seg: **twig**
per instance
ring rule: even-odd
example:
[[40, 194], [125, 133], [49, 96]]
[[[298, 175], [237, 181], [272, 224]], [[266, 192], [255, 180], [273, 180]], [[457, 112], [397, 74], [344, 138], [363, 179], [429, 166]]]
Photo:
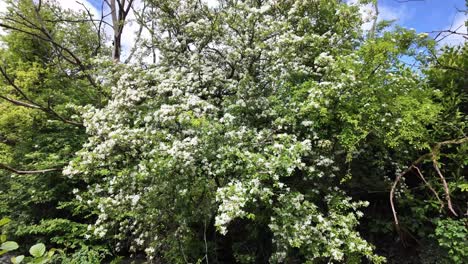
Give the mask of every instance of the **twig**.
[[431, 157], [433, 164], [433, 166], [441, 180], [442, 181], [446, 197], [447, 203], [449, 209], [452, 213], [453, 215], [458, 216], [458, 215], [453, 208], [450, 196], [450, 191], [448, 187], [448, 185], [444, 177], [439, 168], [439, 166], [436, 158], [439, 153], [442, 146], [456, 144], [462, 144], [466, 142], [468, 142], [468, 137], [465, 137], [460, 139], [454, 140], [450, 140], [437, 143], [432, 150], [432, 157]]
[[395, 226], [397, 230], [397, 231], [401, 236], [401, 231], [398, 219], [396, 210], [394, 204], [394, 194], [396, 187], [403, 176], [410, 171], [413, 167], [429, 157], [430, 157], [430, 153], [428, 153], [421, 156], [415, 161], [409, 167], [396, 177], [396, 178], [391, 188], [390, 193], [390, 203], [394, 219]]

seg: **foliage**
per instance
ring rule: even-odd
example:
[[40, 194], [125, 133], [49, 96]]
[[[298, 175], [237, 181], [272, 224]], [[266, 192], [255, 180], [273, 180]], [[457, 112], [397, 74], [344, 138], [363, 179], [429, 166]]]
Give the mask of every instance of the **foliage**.
[[[16, 264], [22, 263], [24, 259], [31, 264], [44, 264], [50, 262], [52, 258], [55, 253], [55, 249], [51, 249], [46, 253], [46, 248], [43, 243], [39, 243], [30, 247], [29, 252], [31, 256], [26, 258], [22, 255], [11, 257], [11, 263]], [[1, 244], [0, 249], [0, 256], [8, 252], [13, 251], [19, 248], [19, 246], [16, 242], [12, 241], [6, 241], [6, 235], [2, 233], [0, 240]], [[2, 218], [0, 221], [0, 227], [4, 226], [12, 221], [7, 218]]]
[[455, 220], [449, 219], [435, 221], [437, 226], [435, 232], [435, 236], [440, 246], [448, 250], [449, 255], [452, 260], [456, 263], [461, 262], [468, 257], [468, 242], [465, 240], [468, 235], [466, 219]]
[[[74, 263], [100, 263], [118, 255], [145, 255], [150, 263], [358, 263], [396, 261], [386, 249], [390, 240], [392, 250], [422, 240], [418, 248], [435, 248], [436, 255], [417, 253], [420, 262], [433, 258], [442, 261], [446, 253], [456, 263], [466, 258], [466, 222], [461, 217], [466, 199], [467, 131], [467, 97], [468, 47], [436, 49], [435, 43], [426, 35], [399, 27], [389, 30], [390, 21], [378, 22], [372, 32], [363, 32], [359, 5], [349, 5], [337, 0], [240, 1], [223, 0], [214, 8], [198, 0], [147, 0], [138, 17], [151, 34], [136, 50], [134, 65], [111, 61], [100, 32], [94, 32], [92, 24], [85, 21], [86, 14], [63, 12], [52, 0], [40, 7], [33, 1], [10, 2], [9, 12], [1, 18], [9, 30], [0, 53], [5, 59], [0, 89], [4, 101], [0, 101], [0, 163], [32, 170], [55, 168], [44, 173], [18, 174], [16, 169], [1, 172], [0, 213], [15, 219], [16, 225], [8, 230], [20, 240], [33, 238], [60, 248], [48, 250], [43, 243], [31, 246], [30, 257], [18, 256], [15, 261]], [[394, 231], [388, 200], [391, 187], [394, 191], [399, 220]], [[148, 64], [144, 58], [158, 49], [158, 63]], [[406, 63], [413, 59], [417, 69]], [[13, 249], [11, 242], [4, 249]]]
[[[0, 249], [0, 256], [10, 251], [16, 250], [19, 247], [17, 243], [13, 241], [7, 241], [7, 236], [2, 232], [1, 236], [0, 237], [0, 244], [1, 242]], [[8, 218], [2, 218], [0, 221], [0, 227], [2, 227], [6, 225], [12, 221]]]
[[[78, 118], [72, 117], [77, 113], [69, 105], [102, 104], [105, 100], [103, 94], [88, 78], [89, 61], [101, 43], [91, 23], [77, 23], [73, 20], [86, 18], [87, 14], [78, 14], [60, 9], [54, 1], [47, 1], [38, 9], [34, 1], [8, 1], [8, 11], [1, 16], [1, 25], [7, 25], [7, 34], [1, 36], [2, 44], [0, 51], [2, 58], [0, 84], [0, 94], [4, 97], [0, 103], [0, 163], [24, 170], [36, 170], [61, 167], [69, 161], [85, 139], [84, 131]], [[7, 232], [22, 244], [29, 244], [31, 240], [39, 240], [65, 248], [74, 249], [85, 244], [84, 235], [87, 225], [79, 222], [84, 220], [79, 218], [65, 219], [71, 215], [67, 210], [57, 208], [59, 203], [73, 199], [72, 189], [81, 183], [63, 177], [59, 169], [44, 174], [16, 175], [10, 171], [0, 171], [0, 215], [7, 215], [14, 220], [15, 225], [10, 225]], [[26, 106], [16, 104], [15, 101], [26, 103]], [[73, 60], [73, 56], [79, 57], [80, 61]], [[50, 258], [43, 256], [43, 261]]]
[[99, 250], [99, 247], [93, 248], [91, 248], [87, 246], [84, 246], [72, 254], [62, 254], [57, 258], [58, 263], [67, 264], [89, 264], [102, 263], [102, 261], [108, 253], [102, 250]]
[[30, 257], [26, 257], [23, 255], [16, 256], [11, 258], [11, 262], [14, 264], [18, 264], [24, 262], [22, 261], [27, 261], [24, 263], [33, 264], [43, 264], [50, 263], [52, 260], [56, 250], [54, 249], [50, 249], [50, 250], [46, 252], [46, 248], [44, 244], [43, 243], [39, 243], [30, 247], [29, 251]]

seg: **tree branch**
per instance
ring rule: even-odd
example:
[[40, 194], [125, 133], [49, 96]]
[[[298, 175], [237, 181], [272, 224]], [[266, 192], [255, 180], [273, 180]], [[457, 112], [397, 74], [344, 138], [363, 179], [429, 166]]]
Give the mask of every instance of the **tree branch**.
[[[45, 26], [41, 16], [37, 7], [35, 7], [34, 10], [36, 14], [38, 20], [40, 24], [40, 27], [34, 23], [22, 14], [18, 12], [14, 12], [22, 21], [7, 16], [2, 19], [9, 20], [13, 22], [24, 26], [28, 28], [39, 32], [32, 32], [28, 30], [24, 29], [2, 22], [0, 22], [0, 27], [11, 30], [17, 31], [34, 37], [47, 42], [51, 43], [53, 48], [56, 49], [63, 58], [70, 63], [77, 66], [84, 75], [91, 85], [96, 88], [99, 88], [95, 81], [89, 73], [87, 73], [88, 68], [74, 52], [68, 48], [61, 44], [56, 41], [49, 32]], [[65, 54], [61, 53], [64, 52]]]
[[[394, 196], [395, 190], [398, 184], [402, 177], [413, 169], [417, 168], [416, 169], [421, 177], [425, 183], [427, 183], [419, 169], [415, 166], [428, 158], [432, 159], [433, 166], [442, 182], [446, 198], [448, 208], [453, 215], [458, 216], [453, 207], [450, 196], [450, 191], [447, 183], [445, 179], [438, 166], [437, 157], [440, 152], [441, 146], [452, 145], [458, 145], [463, 144], [468, 142], [468, 137], [464, 137], [464, 138], [452, 140], [443, 141], [435, 144], [430, 153], [426, 153], [420, 157], [415, 161], [409, 167], [396, 177], [390, 191], [390, 204], [393, 215], [395, 226], [397, 231], [401, 236], [401, 230], [394, 203]], [[431, 191], [435, 194], [437, 199], [441, 202], [442, 201], [435, 191], [432, 187], [430, 187]]]
[[21, 106], [29, 108], [38, 109], [42, 109], [36, 105], [31, 104], [24, 102], [13, 99], [2, 95], [0, 95], [0, 99], [1, 98], [15, 105]]
[[56, 171], [59, 171], [63, 168], [54, 168], [38, 170], [19, 170], [2, 163], [0, 163], [0, 169], [6, 170], [12, 172], [16, 174], [22, 175], [33, 174], [39, 174]]
[[417, 171], [417, 173], [418, 175], [425, 184], [431, 191], [440, 203], [441, 205], [441, 210], [443, 209], [444, 205], [443, 201], [441, 200], [438, 194], [429, 182], [427, 181], [426, 180], [419, 168], [415, 166], [412, 167]]
[[440, 178], [443, 184], [444, 189], [446, 197], [447, 203], [449, 209], [453, 215], [458, 216], [458, 214], [454, 211], [451, 200], [450, 196], [450, 192], [446, 181], [439, 168], [438, 162], [436, 160], [434, 156], [432, 158], [433, 166]]
[[45, 107], [36, 102], [29, 98], [21, 88], [15, 84], [14, 80], [8, 75], [5, 69], [0, 66], [0, 72], [8, 83], [10, 85], [28, 102], [24, 102], [1, 95], [0, 94], [0, 98], [8, 101], [13, 104], [20, 106], [36, 109], [38, 109], [48, 114], [53, 116], [57, 119], [65, 123], [81, 127], [83, 127], [83, 124], [65, 118], [58, 113], [49, 106]]
[[400, 236], [401, 236], [401, 230], [394, 203], [394, 196], [395, 190], [398, 184], [402, 177], [412, 170], [418, 164], [427, 158], [430, 154], [429, 153], [420, 157], [415, 161], [406, 169], [396, 177], [390, 191], [390, 203], [396, 229]]

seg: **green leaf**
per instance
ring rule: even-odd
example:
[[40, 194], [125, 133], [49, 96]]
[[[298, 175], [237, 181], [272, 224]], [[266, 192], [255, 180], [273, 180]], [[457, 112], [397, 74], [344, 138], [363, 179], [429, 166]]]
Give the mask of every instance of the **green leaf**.
[[5, 234], [1, 234], [3, 235], [0, 235], [0, 242], [2, 243], [6, 241], [7, 237]]
[[45, 257], [43, 257], [35, 259], [30, 263], [35, 264], [45, 264], [49, 262], [49, 259]]
[[461, 189], [462, 192], [468, 192], [468, 183], [462, 183], [457, 186]]
[[9, 241], [2, 243], [1, 247], [0, 248], [0, 249], [8, 251], [11, 251], [17, 249], [19, 247], [17, 243], [13, 241]]
[[30, 254], [35, 257], [40, 257], [44, 255], [46, 248], [44, 244], [42, 242], [31, 247], [29, 251]]
[[56, 249], [54, 248], [50, 250], [49, 250], [47, 254], [48, 258], [51, 258], [55, 253]]
[[0, 221], [0, 226], [2, 226], [8, 224], [11, 220], [12, 219], [6, 218], [2, 218]]
[[22, 262], [23, 261], [25, 256], [23, 255], [19, 255], [21, 256], [13, 257], [11, 258], [11, 262], [14, 264], [18, 264]]

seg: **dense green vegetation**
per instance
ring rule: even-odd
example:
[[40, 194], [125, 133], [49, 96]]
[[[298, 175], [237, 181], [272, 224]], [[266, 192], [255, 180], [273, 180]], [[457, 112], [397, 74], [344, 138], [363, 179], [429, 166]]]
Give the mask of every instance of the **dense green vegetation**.
[[[89, 19], [89, 14], [65, 11], [52, 1], [9, 1], [9, 10], [0, 17], [0, 26], [5, 30], [0, 51], [0, 210], [2, 232], [0, 254], [7, 254], [13, 263], [118, 263], [129, 260], [155, 263], [461, 263], [468, 258], [467, 230], [468, 100], [468, 46], [440, 47], [429, 37], [376, 19], [371, 31], [363, 31], [359, 7], [336, 0], [315, 0], [253, 1], [222, 0], [216, 8], [197, 0], [147, 0], [135, 17], [151, 37], [138, 40], [130, 59], [121, 62], [120, 36], [131, 1], [117, 1], [118, 15], [114, 20], [114, 47], [110, 44], [99, 22]], [[149, 63], [151, 55], [159, 58]]]

